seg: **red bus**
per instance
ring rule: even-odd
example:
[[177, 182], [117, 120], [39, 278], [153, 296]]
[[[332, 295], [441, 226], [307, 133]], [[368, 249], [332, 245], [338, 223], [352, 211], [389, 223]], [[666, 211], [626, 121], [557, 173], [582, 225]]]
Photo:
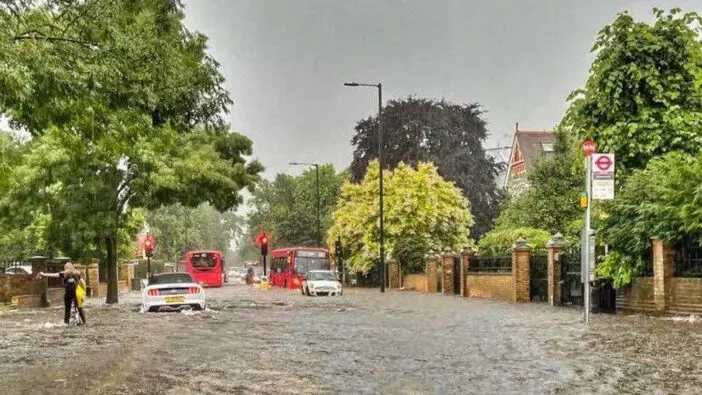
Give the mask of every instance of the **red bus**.
[[271, 259], [269, 281], [272, 286], [293, 289], [300, 289], [302, 282], [304, 278], [310, 270], [331, 270], [330, 260], [328, 250], [321, 248], [315, 248], [295, 247], [293, 248], [285, 248], [272, 251], [270, 255]]
[[192, 277], [194, 281], [204, 287], [223, 287], [225, 276], [225, 264], [223, 256], [220, 251], [191, 251], [186, 253], [185, 262], [185, 269]]

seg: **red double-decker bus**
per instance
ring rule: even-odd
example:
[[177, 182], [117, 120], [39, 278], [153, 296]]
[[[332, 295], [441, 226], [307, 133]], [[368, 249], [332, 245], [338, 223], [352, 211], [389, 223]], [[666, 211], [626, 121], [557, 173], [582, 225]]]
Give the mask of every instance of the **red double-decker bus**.
[[294, 247], [290, 248], [277, 249], [271, 252], [271, 265], [269, 277], [269, 281], [272, 286], [293, 289], [300, 289], [302, 282], [310, 270], [330, 270], [331, 265], [328, 250], [321, 248]]
[[192, 277], [194, 281], [204, 287], [223, 287], [225, 276], [225, 263], [222, 253], [218, 251], [191, 251], [186, 253], [185, 262], [185, 269]]

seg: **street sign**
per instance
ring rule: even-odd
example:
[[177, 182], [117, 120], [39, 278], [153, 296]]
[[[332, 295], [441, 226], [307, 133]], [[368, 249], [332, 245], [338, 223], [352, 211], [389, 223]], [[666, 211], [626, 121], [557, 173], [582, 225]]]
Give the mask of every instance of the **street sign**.
[[595, 145], [593, 141], [589, 139], [584, 142], [582, 147], [585, 157], [589, 157], [590, 156], [594, 153], [595, 149]]
[[[590, 235], [589, 240], [585, 241], [585, 234], [584, 229], [581, 232], [581, 245], [583, 246], [587, 245], [589, 248], [581, 248], [581, 280], [584, 284], [585, 278], [589, 278], [590, 281], [594, 281], [595, 277], [596, 256], [595, 243], [595, 231], [592, 229], [590, 229]], [[586, 274], [586, 269], [589, 265], [589, 269]], [[585, 255], [587, 250], [589, 254]]]
[[614, 199], [615, 164], [615, 154], [594, 153], [592, 159], [593, 164], [592, 171], [592, 200], [609, 200]]

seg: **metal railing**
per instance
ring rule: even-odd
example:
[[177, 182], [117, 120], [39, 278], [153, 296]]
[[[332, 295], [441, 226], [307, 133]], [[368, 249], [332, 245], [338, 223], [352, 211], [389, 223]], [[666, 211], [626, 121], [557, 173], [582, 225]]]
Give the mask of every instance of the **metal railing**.
[[512, 256], [502, 256], [492, 257], [472, 256], [470, 260], [468, 271], [474, 273], [478, 272], [495, 273], [510, 273], [512, 270]]
[[676, 246], [676, 250], [674, 266], [674, 275], [677, 277], [702, 277], [702, 246], [698, 238], [687, 237], [689, 238], [682, 239]]

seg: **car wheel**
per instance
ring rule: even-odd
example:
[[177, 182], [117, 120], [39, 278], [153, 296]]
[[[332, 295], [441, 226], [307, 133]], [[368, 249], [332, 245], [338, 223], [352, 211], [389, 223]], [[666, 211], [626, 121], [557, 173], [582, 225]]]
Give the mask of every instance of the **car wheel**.
[[305, 294], [304, 287], [301, 287], [300, 290], [302, 295], [304, 296]]

